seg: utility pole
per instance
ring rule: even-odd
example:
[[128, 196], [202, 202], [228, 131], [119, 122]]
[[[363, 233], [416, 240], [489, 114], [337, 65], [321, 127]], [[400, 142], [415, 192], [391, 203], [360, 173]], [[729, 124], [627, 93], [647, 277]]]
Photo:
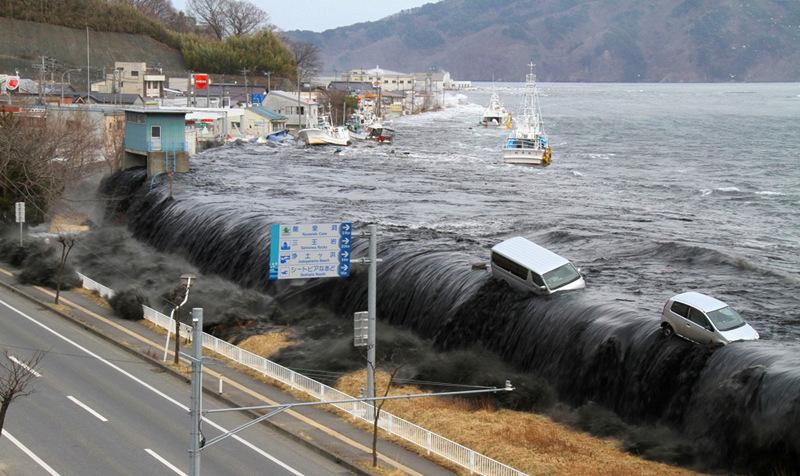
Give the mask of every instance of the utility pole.
[[272, 72], [270, 71], [266, 72], [263, 74], [266, 75], [268, 80], [267, 92], [270, 92], [271, 90], [271, 76]]
[[298, 129], [298, 130], [302, 128], [301, 125], [301, 90], [300, 86], [301, 78], [301, 70], [299, 67], [297, 70], [297, 87], [298, 91], [297, 102]]
[[245, 89], [246, 100], [245, 102], [248, 106], [250, 103], [250, 97], [248, 93], [248, 88], [247, 73], [251, 71], [249, 70], [245, 68], [244, 67], [241, 71], [244, 77]]
[[367, 354], [368, 366], [367, 398], [375, 398], [375, 389], [374, 374], [376, 362], [376, 304], [377, 264], [377, 225], [373, 224], [368, 226], [369, 239], [369, 262], [368, 285], [368, 350]]
[[87, 105], [89, 101], [89, 96], [91, 91], [90, 74], [90, 51], [89, 34], [89, 30], [87, 25], [86, 28], [86, 49], [87, 71], [87, 83], [86, 90], [87, 88], [86, 95], [87, 93], [86, 100]]
[[192, 308], [192, 351], [191, 366], [192, 370], [191, 389], [191, 405], [190, 410], [191, 426], [190, 437], [191, 435], [190, 460], [190, 471], [188, 476], [199, 476], [201, 459], [200, 456], [200, 451], [204, 444], [201, 427], [202, 415], [202, 344], [203, 312], [203, 308]]

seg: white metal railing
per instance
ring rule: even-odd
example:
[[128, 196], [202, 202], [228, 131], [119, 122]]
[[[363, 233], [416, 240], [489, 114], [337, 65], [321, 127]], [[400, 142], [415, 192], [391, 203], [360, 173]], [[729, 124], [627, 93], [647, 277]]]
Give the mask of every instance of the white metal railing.
[[105, 286], [78, 272], [76, 273], [82, 281], [82, 287], [89, 290], [97, 291], [99, 295], [107, 299], [109, 299], [113, 297], [115, 293], [112, 289]]
[[[461, 466], [476, 474], [491, 476], [526, 476], [522, 472], [477, 452], [424, 428], [382, 410], [378, 426], [385, 431], [420, 447], [430, 455], [436, 455]], [[300, 390], [321, 401], [353, 399], [353, 397], [333, 388], [209, 334], [202, 333], [204, 347], [295, 389]], [[331, 404], [357, 419], [372, 424], [373, 406], [363, 402]], [[162, 328], [174, 330], [174, 321], [164, 314], [147, 306], [143, 306], [143, 318]], [[191, 339], [192, 327], [180, 322], [181, 337]], [[113, 294], [112, 290], [80, 274], [84, 282], [94, 286], [100, 286]]]

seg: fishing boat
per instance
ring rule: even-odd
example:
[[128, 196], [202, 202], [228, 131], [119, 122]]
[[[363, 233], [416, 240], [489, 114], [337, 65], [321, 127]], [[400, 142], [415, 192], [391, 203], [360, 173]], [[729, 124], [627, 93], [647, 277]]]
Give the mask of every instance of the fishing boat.
[[380, 143], [389, 143], [393, 142], [395, 134], [394, 130], [388, 127], [384, 126], [380, 122], [376, 122], [366, 127], [366, 131], [368, 135], [368, 139], [373, 140]]
[[297, 132], [297, 138], [309, 145], [323, 145], [327, 144], [345, 146], [350, 144], [350, 134], [346, 127], [335, 127], [331, 125], [328, 116], [323, 115], [318, 118], [318, 124], [314, 127], [303, 129]]
[[530, 73], [526, 75], [526, 80], [521, 113], [515, 120], [515, 129], [508, 137], [503, 148], [503, 159], [505, 163], [514, 164], [540, 166], [544, 167], [550, 165], [552, 152], [548, 139], [544, 131], [541, 116], [536, 78], [533, 70], [534, 64], [530, 63]]
[[351, 115], [346, 124], [348, 130], [351, 138], [354, 140], [365, 140], [369, 139], [369, 134], [366, 128], [376, 121], [373, 113], [363, 110]]
[[490, 125], [499, 126], [504, 125], [510, 129], [511, 123], [511, 116], [500, 100], [499, 96], [494, 90], [490, 98], [490, 103], [484, 111], [481, 122], [482, 125], [486, 126]]

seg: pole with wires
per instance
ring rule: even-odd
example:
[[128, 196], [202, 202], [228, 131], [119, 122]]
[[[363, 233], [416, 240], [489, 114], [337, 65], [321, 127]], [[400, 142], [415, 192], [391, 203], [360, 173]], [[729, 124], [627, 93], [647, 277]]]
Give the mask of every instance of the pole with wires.
[[191, 403], [190, 410], [191, 426], [190, 469], [189, 476], [200, 476], [201, 456], [200, 450], [203, 446], [203, 438], [201, 429], [202, 411], [202, 342], [203, 308], [192, 308], [192, 353], [191, 366], [192, 370], [191, 385]]

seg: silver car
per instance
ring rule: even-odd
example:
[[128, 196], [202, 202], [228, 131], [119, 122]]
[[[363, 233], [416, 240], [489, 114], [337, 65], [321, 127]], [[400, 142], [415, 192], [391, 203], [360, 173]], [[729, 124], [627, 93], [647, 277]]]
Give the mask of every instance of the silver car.
[[726, 344], [734, 341], [745, 340], [755, 340], [759, 338], [759, 334], [734, 310], [725, 303], [707, 295], [692, 291], [677, 295], [669, 299], [664, 305], [662, 311], [661, 326], [663, 334], [668, 337], [674, 334], [697, 343]]

